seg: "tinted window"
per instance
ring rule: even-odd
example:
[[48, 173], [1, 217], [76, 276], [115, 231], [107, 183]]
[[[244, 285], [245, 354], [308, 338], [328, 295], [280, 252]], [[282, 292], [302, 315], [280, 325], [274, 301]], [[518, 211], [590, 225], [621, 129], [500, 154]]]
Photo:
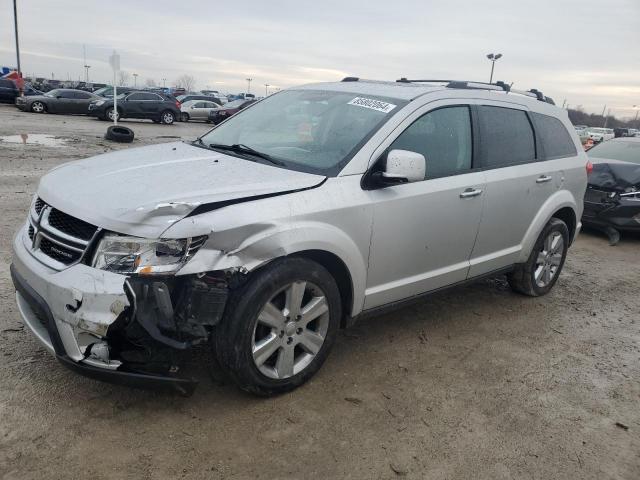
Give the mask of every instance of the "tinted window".
[[218, 105], [212, 102], [204, 102], [204, 108], [214, 108]]
[[89, 93], [85, 92], [74, 92], [74, 98], [79, 99], [88, 99], [92, 96]]
[[541, 142], [545, 159], [549, 159], [558, 158], [576, 155], [577, 152], [574, 144], [569, 134], [561, 121], [554, 117], [536, 113], [531, 113], [532, 117], [536, 127], [536, 131], [539, 141]]
[[194, 105], [195, 108], [205, 108], [205, 102], [196, 102]]
[[483, 166], [496, 167], [535, 161], [535, 144], [533, 131], [527, 116], [524, 111], [501, 107], [479, 106], [480, 133], [481, 135], [480, 148]]
[[423, 115], [404, 131], [393, 143], [389, 149], [400, 149], [421, 153], [426, 158], [426, 178], [436, 178], [456, 174], [470, 169], [472, 161], [472, 139], [470, 115], [469, 107], [463, 106], [438, 109]]
[[4, 80], [0, 79], [0, 87], [8, 88], [12, 89], [16, 87], [15, 86], [14, 83], [10, 80]]
[[68, 99], [72, 99], [75, 98], [75, 92], [71, 91], [59, 91], [57, 95], [58, 96], [62, 98]]

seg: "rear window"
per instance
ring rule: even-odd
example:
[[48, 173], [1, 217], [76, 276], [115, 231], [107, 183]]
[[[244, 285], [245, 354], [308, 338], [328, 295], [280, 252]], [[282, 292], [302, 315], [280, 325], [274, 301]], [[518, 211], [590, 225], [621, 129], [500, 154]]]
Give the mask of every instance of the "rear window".
[[630, 140], [615, 140], [604, 142], [592, 148], [587, 152], [590, 157], [604, 159], [610, 159], [636, 163], [640, 165], [640, 141]]
[[0, 79], [0, 87], [9, 88], [15, 88], [15, 84], [10, 80], [4, 80]]
[[536, 156], [534, 135], [532, 127], [525, 111], [508, 108], [488, 106], [480, 106], [478, 110], [481, 139], [480, 144], [480, 149], [482, 165], [486, 167], [499, 167], [535, 161]]
[[542, 147], [545, 160], [567, 157], [576, 155], [577, 151], [574, 142], [561, 121], [554, 117], [536, 113], [531, 113], [532, 117], [536, 127], [536, 132]]

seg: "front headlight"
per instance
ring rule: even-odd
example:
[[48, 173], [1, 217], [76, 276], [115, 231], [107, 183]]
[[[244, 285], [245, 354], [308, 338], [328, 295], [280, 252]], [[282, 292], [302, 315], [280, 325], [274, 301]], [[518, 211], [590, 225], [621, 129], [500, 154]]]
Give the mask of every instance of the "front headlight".
[[93, 267], [120, 273], [126, 273], [147, 275], [160, 274], [169, 274], [177, 272], [192, 254], [203, 244], [206, 237], [199, 237], [191, 239], [176, 239], [160, 240], [110, 234], [102, 238], [97, 247], [93, 262]]
[[99, 100], [94, 103], [95, 106], [100, 106], [106, 103], [106, 101], [104, 100]]

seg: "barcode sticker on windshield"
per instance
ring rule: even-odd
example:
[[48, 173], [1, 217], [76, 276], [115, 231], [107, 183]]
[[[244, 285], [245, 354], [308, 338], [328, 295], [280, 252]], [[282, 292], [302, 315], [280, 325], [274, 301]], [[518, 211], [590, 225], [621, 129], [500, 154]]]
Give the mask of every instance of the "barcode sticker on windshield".
[[385, 113], [388, 113], [394, 109], [396, 105], [381, 101], [362, 97], [357, 97], [347, 103], [350, 105], [354, 105], [378, 111]]

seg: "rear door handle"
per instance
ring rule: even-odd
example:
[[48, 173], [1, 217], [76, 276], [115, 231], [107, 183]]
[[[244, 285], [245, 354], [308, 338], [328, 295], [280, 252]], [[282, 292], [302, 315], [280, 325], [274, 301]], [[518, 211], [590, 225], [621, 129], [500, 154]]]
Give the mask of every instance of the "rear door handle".
[[469, 198], [479, 196], [483, 191], [480, 189], [468, 188], [459, 194], [460, 198]]
[[536, 179], [536, 183], [540, 184], [548, 182], [552, 180], [552, 176], [542, 175]]

